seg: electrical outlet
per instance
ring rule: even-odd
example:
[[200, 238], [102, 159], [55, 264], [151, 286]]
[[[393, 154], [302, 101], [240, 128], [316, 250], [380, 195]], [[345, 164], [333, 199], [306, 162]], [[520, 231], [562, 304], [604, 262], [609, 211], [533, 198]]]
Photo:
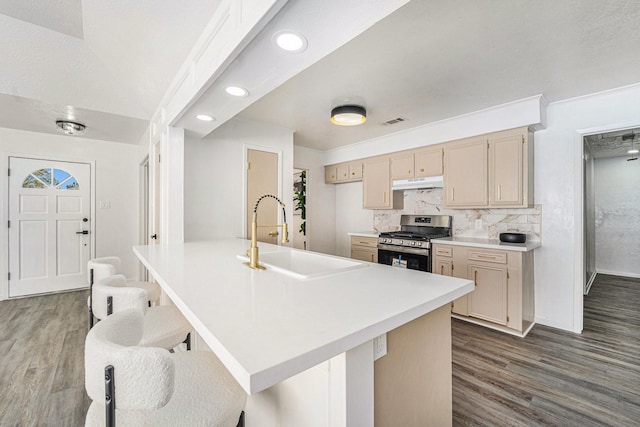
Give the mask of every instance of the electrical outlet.
[[475, 222], [475, 229], [479, 229], [478, 230], [482, 229], [482, 219], [476, 219]]
[[110, 203], [110, 201], [100, 201], [99, 203], [100, 209], [109, 209], [111, 208]]
[[386, 333], [377, 337], [373, 339], [374, 347], [374, 361], [386, 355], [387, 353], [387, 346]]

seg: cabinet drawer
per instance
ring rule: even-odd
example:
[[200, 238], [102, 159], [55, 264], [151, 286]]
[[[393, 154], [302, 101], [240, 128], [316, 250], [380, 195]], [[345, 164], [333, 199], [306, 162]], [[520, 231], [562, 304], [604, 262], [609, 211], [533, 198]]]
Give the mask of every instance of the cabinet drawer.
[[452, 257], [453, 251], [454, 250], [450, 247], [445, 247], [437, 246], [435, 249], [435, 255], [438, 256], [448, 257]]
[[371, 248], [377, 248], [378, 239], [374, 237], [351, 236], [351, 245], [368, 247]]
[[495, 263], [506, 264], [507, 262], [507, 252], [503, 251], [496, 251], [478, 250], [470, 249], [469, 252], [468, 259], [472, 260]]

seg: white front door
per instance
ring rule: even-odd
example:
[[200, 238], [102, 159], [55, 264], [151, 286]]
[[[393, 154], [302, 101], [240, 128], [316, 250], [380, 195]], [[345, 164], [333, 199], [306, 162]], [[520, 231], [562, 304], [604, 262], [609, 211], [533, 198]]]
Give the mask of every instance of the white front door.
[[9, 297], [13, 297], [86, 287], [86, 266], [89, 259], [92, 237], [90, 233], [91, 164], [9, 157]]

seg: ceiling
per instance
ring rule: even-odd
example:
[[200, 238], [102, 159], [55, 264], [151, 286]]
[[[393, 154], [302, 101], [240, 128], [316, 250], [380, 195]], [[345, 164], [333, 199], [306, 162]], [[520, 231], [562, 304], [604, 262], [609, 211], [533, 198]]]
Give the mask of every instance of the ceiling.
[[[640, 2], [629, 0], [606, 2], [598, 0], [413, 0], [373, 25], [370, 8], [363, 13], [362, 2], [291, 0], [201, 97], [174, 124], [202, 138], [236, 115], [293, 129], [295, 145], [326, 150], [539, 94], [552, 102], [640, 82], [640, 55], [635, 54], [640, 43]], [[191, 0], [188, 7], [171, 0], [61, 0], [54, 2], [0, 0], [0, 127], [56, 133], [53, 123], [60, 118], [73, 118], [88, 125], [85, 137], [137, 144], [173, 77], [222, 0]], [[364, 125], [347, 128], [331, 125], [328, 114], [334, 106], [354, 102], [366, 106], [368, 119]], [[275, 53], [272, 38], [277, 29], [292, 29], [307, 35], [309, 48], [299, 55]], [[230, 83], [250, 88], [250, 96], [236, 101], [220, 93], [221, 86]], [[217, 118], [206, 125], [191, 118], [203, 111]], [[380, 124], [398, 116], [406, 120], [392, 126]], [[404, 1], [388, 0], [390, 11]]]
[[593, 158], [604, 158], [625, 156], [634, 157], [638, 157], [638, 154], [631, 155], [627, 152], [632, 149], [640, 149], [640, 128], [635, 128], [587, 136], [583, 139], [589, 144]]
[[[295, 129], [295, 144], [320, 150], [325, 150], [539, 94], [551, 102], [636, 83], [640, 80], [640, 57], [637, 53], [640, 37], [637, 25], [640, 20], [640, 1], [564, 0], [520, 1], [473, 0], [414, 0], [249, 106], [240, 116]], [[360, 126], [345, 128], [332, 125], [328, 119], [332, 107], [354, 101], [367, 107], [367, 122]], [[400, 116], [406, 121], [390, 126], [381, 123]]]
[[58, 119], [76, 120], [87, 125], [84, 137], [136, 144], [140, 141], [170, 82], [222, 0], [189, 0], [189, 7], [172, 0], [61, 0], [53, 1], [31, 0], [0, 0], [0, 127], [4, 127], [48, 133], [57, 133], [54, 122]]

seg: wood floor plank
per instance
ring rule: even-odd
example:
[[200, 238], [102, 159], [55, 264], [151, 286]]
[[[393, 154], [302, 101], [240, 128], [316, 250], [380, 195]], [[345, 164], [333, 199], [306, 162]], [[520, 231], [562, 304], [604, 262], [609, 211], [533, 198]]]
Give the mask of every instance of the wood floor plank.
[[598, 275], [589, 295], [584, 297], [584, 326], [582, 335], [537, 325], [524, 340], [457, 320], [452, 321], [453, 345], [453, 420], [455, 426], [484, 425], [514, 426], [518, 425], [603, 426], [638, 426], [640, 418], [640, 309], [640, 280], [602, 275]]

